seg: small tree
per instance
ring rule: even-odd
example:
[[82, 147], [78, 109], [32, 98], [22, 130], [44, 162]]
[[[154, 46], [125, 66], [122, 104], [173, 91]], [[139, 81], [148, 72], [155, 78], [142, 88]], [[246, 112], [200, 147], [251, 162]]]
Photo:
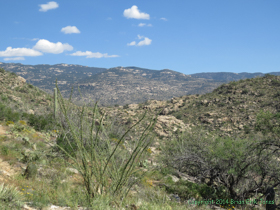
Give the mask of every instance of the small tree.
[[171, 167], [189, 175], [198, 178], [201, 183], [205, 183], [214, 188], [226, 188], [225, 197], [236, 200], [244, 200], [251, 198], [257, 194], [260, 195], [265, 193], [268, 186], [278, 186], [280, 183], [280, 170], [279, 161], [271, 155], [270, 151], [266, 149], [258, 147], [258, 146], [262, 139], [256, 139], [222, 138], [208, 135], [204, 132], [200, 131], [196, 133], [192, 131], [192, 134], [185, 133], [179, 138], [169, 142], [165, 150], [165, 162]]

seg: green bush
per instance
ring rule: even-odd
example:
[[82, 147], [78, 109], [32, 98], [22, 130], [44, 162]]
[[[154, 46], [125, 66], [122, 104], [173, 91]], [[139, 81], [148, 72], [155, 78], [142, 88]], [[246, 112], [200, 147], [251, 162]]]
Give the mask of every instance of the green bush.
[[280, 81], [276, 79], [273, 79], [271, 83], [272, 83], [273, 86], [280, 87]]
[[209, 186], [205, 184], [198, 184], [187, 181], [179, 180], [179, 181], [169, 186], [167, 185], [165, 186], [166, 190], [169, 194], [176, 194], [180, 197], [181, 201], [183, 200], [185, 201], [194, 198], [198, 201], [207, 200], [226, 199], [228, 195], [223, 191], [225, 191], [225, 187], [217, 187]]
[[[210, 189], [205, 188], [205, 196], [211, 194], [211, 188], [220, 189], [225, 193], [218, 194], [221, 198], [225, 197], [236, 200], [243, 199], [249, 199], [256, 195], [255, 190], [264, 189], [259, 191], [258, 192], [258, 197], [265, 193], [265, 187], [275, 183], [280, 184], [277, 180], [280, 175], [280, 167], [275, 157], [270, 156], [270, 151], [255, 146], [261, 141], [255, 138], [241, 139], [233, 137], [231, 138], [223, 138], [205, 134], [205, 132], [193, 130], [192, 133], [184, 133], [178, 138], [173, 139], [166, 144], [162, 157], [165, 164], [190, 176], [199, 178], [201, 183], [210, 187]], [[256, 180], [253, 178], [259, 176], [263, 176], [263, 180]], [[273, 173], [273, 179], [271, 176]]]
[[[76, 157], [77, 145], [74, 140], [69, 133], [65, 134], [66, 133], [60, 133], [56, 140], [57, 144], [57, 145], [63, 149], [62, 152], [64, 155], [64, 156], [68, 157], [67, 154], [69, 154], [74, 157]], [[65, 139], [67, 138], [68, 140]]]
[[246, 89], [242, 90], [242, 93], [240, 94], [247, 94], [249, 91]]
[[[34, 127], [34, 129], [38, 131], [43, 130], [49, 130], [53, 129], [54, 124], [55, 125], [54, 121], [53, 114], [49, 114], [45, 116], [39, 115], [28, 114], [27, 119], [30, 126]], [[26, 117], [26, 114], [25, 115]]]
[[6, 155], [8, 155], [10, 151], [8, 147], [6, 146], [2, 146], [1, 149], [1, 154]]
[[17, 189], [6, 185], [5, 186], [3, 182], [1, 186], [0, 184], [0, 207], [3, 209], [17, 209], [23, 206], [24, 205], [23, 198], [23, 197]]
[[0, 68], [0, 73], [5, 73], [5, 70], [2, 68]]
[[11, 76], [16, 77], [18, 75], [16, 73], [12, 72], [11, 71]]
[[27, 179], [35, 179], [35, 178], [37, 174], [37, 166], [33, 163], [29, 163], [27, 166], [26, 170], [25, 171], [24, 175], [26, 178]]
[[35, 87], [31, 84], [28, 84], [28, 87], [32, 89]]

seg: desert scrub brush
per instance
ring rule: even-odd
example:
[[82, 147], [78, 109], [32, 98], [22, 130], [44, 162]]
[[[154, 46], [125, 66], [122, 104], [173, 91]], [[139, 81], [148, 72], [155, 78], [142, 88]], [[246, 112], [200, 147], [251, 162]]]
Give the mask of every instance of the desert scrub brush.
[[2, 202], [6, 204], [10, 207], [20, 207], [24, 205], [23, 198], [23, 197], [20, 192], [16, 188], [5, 185], [3, 182], [1, 186], [0, 184], [0, 202]]

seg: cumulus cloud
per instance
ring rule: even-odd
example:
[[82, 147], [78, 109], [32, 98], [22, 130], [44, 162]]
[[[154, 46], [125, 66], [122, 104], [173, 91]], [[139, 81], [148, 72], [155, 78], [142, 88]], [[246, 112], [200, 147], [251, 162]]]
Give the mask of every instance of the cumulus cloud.
[[105, 53], [103, 54], [99, 52], [93, 53], [95, 52], [87, 51], [85, 52], [79, 51], [76, 52], [69, 55], [76, 56], [86, 56], [86, 58], [100, 58], [105, 57], [103, 58], [116, 57], [120, 57], [117, 55], [108, 55], [108, 53]]
[[167, 21], [167, 19], [163, 17], [159, 19], [162, 20]]
[[150, 27], [152, 26], [152, 24], [140, 23], [139, 22], [138, 26], [141, 27], [147, 26]]
[[49, 41], [44, 39], [40, 39], [33, 48], [35, 50], [36, 50], [47, 53], [59, 54], [67, 50], [68, 51], [74, 50], [73, 49], [73, 47], [67, 43], [63, 44], [61, 42], [53, 43]]
[[125, 9], [123, 13], [124, 17], [128, 18], [129, 20], [129, 18], [142, 19], [150, 19], [150, 15], [146, 13], [141, 12], [139, 11], [137, 6], [135, 5], [134, 4], [131, 8], [127, 9]]
[[141, 41], [136, 44], [136, 41], [131, 41], [133, 42], [126, 44], [129, 46], [137, 46], [150, 45], [152, 41], [152, 40], [146, 37], [138, 35], [138, 37], [137, 35], [138, 39], [145, 39]]
[[42, 55], [42, 53], [36, 50], [28, 48], [17, 48], [7, 47], [5, 51], [0, 51], [0, 57], [12, 57], [21, 56], [19, 57], [24, 56], [38, 56]]
[[62, 32], [66, 34], [76, 33], [80, 33], [79, 29], [75, 26], [67, 26], [63, 28], [62, 27], [61, 32]]
[[137, 46], [150, 45], [152, 41], [152, 40], [146, 37], [145, 36], [144, 40], [140, 41], [137, 45]]
[[137, 44], [135, 43], [137, 42], [133, 41], [132, 42], [127, 44], [129, 46], [133, 46]]
[[39, 11], [44, 12], [48, 11], [49, 10], [58, 8], [59, 6], [56, 2], [52, 1], [50, 2], [46, 3], [48, 4], [43, 4], [39, 5], [40, 7]]
[[25, 60], [25, 58], [23, 57], [15, 57], [13, 58], [4, 58], [5, 61], [14, 60]]

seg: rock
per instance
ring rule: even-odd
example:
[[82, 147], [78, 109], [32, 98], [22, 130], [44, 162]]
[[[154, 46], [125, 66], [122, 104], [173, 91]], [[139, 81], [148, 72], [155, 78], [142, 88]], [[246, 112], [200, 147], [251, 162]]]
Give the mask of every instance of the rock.
[[26, 81], [23, 77], [19, 76], [18, 77], [18, 81], [23, 84], [27, 82]]
[[8, 95], [9, 99], [19, 103], [22, 103], [20, 98], [13, 95], [9, 95], [9, 97]]
[[128, 106], [129, 108], [135, 110], [133, 109], [138, 109], [139, 107], [139, 105], [137, 104], [129, 104]]
[[169, 111], [169, 109], [168, 108], [164, 108], [161, 112], [160, 114], [163, 115], [168, 115]]
[[37, 210], [35, 209], [30, 207], [25, 204], [24, 205], [22, 208], [22, 210]]
[[172, 179], [173, 182], [178, 182], [180, 179], [173, 175], [169, 175]]
[[29, 114], [33, 114], [34, 116], [34, 111], [31, 109], [26, 112]]
[[212, 124], [214, 120], [215, 119], [209, 119], [202, 116], [201, 115], [198, 119], [203, 123], [205, 123]]
[[77, 174], [79, 173], [77, 169], [71, 168], [66, 168], [67, 171]]

